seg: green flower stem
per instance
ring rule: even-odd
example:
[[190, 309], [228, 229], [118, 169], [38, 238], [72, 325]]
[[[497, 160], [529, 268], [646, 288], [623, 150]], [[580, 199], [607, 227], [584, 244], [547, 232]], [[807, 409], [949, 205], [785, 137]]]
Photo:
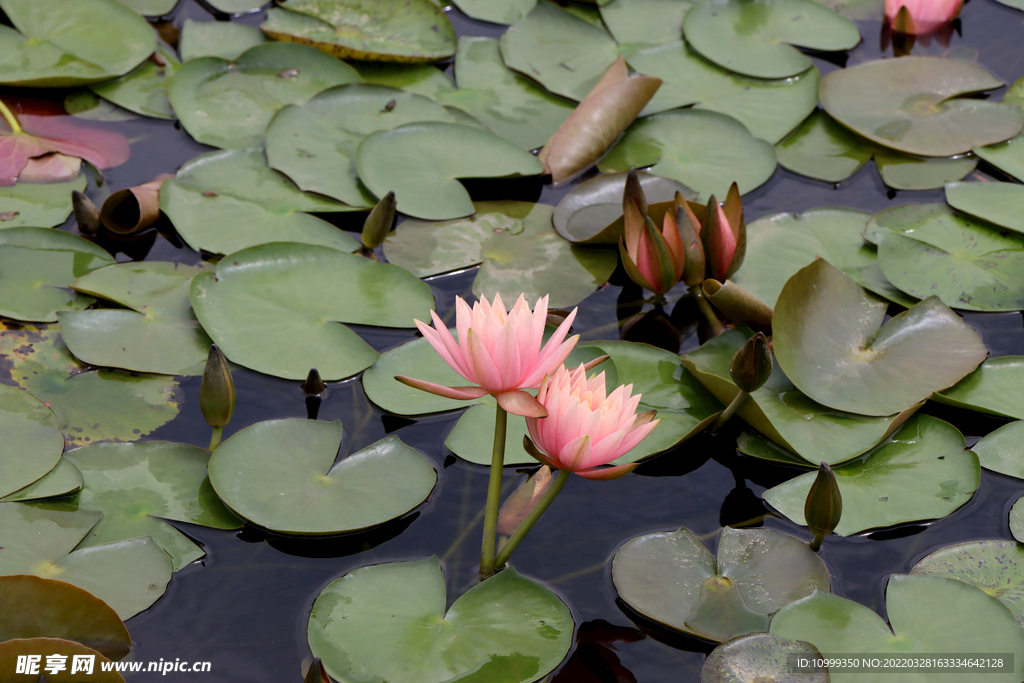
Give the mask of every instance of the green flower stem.
[[746, 391], [741, 390], [723, 412], [719, 416], [713, 425], [711, 431], [714, 433], [721, 429], [742, 405], [749, 395]]
[[824, 535], [815, 534], [813, 539], [808, 545], [811, 551], [817, 552], [820, 548], [823, 541], [825, 537]]
[[519, 544], [550, 505], [568, 480], [572, 470], [560, 470], [555, 480], [549, 487], [538, 502], [508, 540], [494, 561], [497, 569], [504, 567], [511, 555]]
[[223, 426], [213, 427], [213, 430], [208, 450], [212, 453], [220, 444], [222, 439], [223, 430]]
[[709, 325], [710, 337], [716, 337], [723, 333], [725, 329], [716, 312], [703, 294], [700, 285], [692, 285], [688, 291], [695, 297], [699, 309], [706, 319]]
[[11, 129], [13, 133], [18, 134], [22, 133], [23, 131], [16, 117], [10, 109], [0, 100], [0, 114]]
[[487, 499], [486, 503], [481, 554], [480, 573], [483, 578], [491, 576], [494, 571], [494, 558], [496, 542], [496, 530], [499, 511], [507, 426], [507, 412], [499, 405], [496, 409], [495, 431]]

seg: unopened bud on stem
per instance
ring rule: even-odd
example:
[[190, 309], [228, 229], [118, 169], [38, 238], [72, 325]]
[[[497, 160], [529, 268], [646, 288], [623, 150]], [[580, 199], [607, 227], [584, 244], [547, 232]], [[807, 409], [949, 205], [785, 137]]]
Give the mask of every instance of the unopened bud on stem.
[[390, 191], [379, 201], [369, 213], [365, 221], [361, 235], [361, 241], [364, 249], [371, 250], [382, 244], [391, 230], [394, 223], [396, 211], [396, 201], [394, 192]]
[[840, 522], [842, 511], [842, 498], [834, 472], [827, 463], [822, 462], [815, 480], [812, 484], [805, 503], [804, 513], [806, 522], [814, 537], [809, 545], [812, 550], [818, 551], [824, 538], [833, 532]]

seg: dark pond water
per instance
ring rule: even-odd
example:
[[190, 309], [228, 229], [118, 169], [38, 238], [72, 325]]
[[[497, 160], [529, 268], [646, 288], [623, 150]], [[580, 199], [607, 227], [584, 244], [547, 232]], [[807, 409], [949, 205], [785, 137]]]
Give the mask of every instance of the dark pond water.
[[[211, 674], [170, 673], [161, 679], [265, 683], [301, 680], [300, 665], [309, 655], [305, 623], [313, 600], [328, 583], [357, 566], [438, 555], [445, 565], [450, 596], [460, 594], [475, 581], [487, 470], [455, 459], [442, 443], [458, 417], [457, 413], [414, 420], [387, 415], [366, 400], [359, 379], [332, 384], [320, 410], [320, 420], [342, 419], [346, 432], [342, 453], [353, 452], [393, 432], [424, 452], [439, 472], [439, 483], [429, 501], [411, 515], [374, 532], [338, 540], [302, 541], [271, 539], [251, 528], [239, 533], [175, 524], [205, 547], [207, 558], [176, 573], [163, 599], [129, 622], [137, 660], [212, 661]], [[703, 435], [641, 466], [632, 477], [597, 484], [574, 477], [513, 558], [518, 571], [552, 586], [569, 604], [579, 625], [579, 647], [554, 679], [558, 681], [642, 681], [648, 683], [696, 683], [709, 645], [651, 629], [617, 601], [610, 577], [610, 558], [620, 545], [636, 535], [685, 525], [714, 549], [721, 524], [761, 525], [806, 538], [805, 529], [766, 513], [759, 494], [797, 473], [790, 468], [765, 464], [736, 454], [735, 426], [714, 437]], [[868, 535], [827, 539], [821, 551], [833, 577], [833, 591], [884, 613], [884, 590], [888, 574], [908, 571], [917, 560], [936, 548], [964, 540], [1008, 538], [1007, 511], [1024, 490], [1022, 481], [983, 471], [980, 489], [967, 505], [943, 520]], [[943, 201], [942, 191], [891, 193], [870, 164], [839, 187], [798, 177], [779, 168], [772, 180], [744, 198], [748, 222], [770, 213], [842, 205], [872, 211], [898, 204]], [[1009, 83], [1024, 75], [1024, 15], [989, 0], [970, 0], [949, 47], [970, 56]], [[207, 150], [170, 122], [138, 119], [113, 125], [133, 139], [131, 160], [105, 175], [111, 191], [145, 181]], [[238, 411], [225, 436], [261, 420], [307, 415], [299, 384], [237, 369]], [[617, 339], [616, 307], [621, 291], [621, 274], [581, 304], [576, 330], [586, 339]], [[993, 356], [1024, 353], [1024, 330], [1020, 314], [967, 314], [967, 321], [982, 334]], [[182, 381], [185, 401], [181, 416], [150, 437], [206, 445], [210, 433], [198, 410], [198, 378]], [[153, 231], [134, 242], [108, 245], [119, 250], [118, 259], [197, 261], [198, 255]], [[473, 187], [477, 197], [523, 198], [555, 203], [567, 188], [489, 184]], [[1004, 421], [930, 405], [926, 411], [955, 423], [971, 444]], [[470, 296], [471, 272], [431, 280], [441, 316], [450, 316], [455, 294]], [[860, 22], [865, 41], [848, 55], [848, 64], [875, 59], [882, 55], [880, 22]], [[498, 36], [504, 27], [475, 22], [452, 10], [450, 16], [460, 34]], [[361, 330], [380, 352], [413, 338], [409, 332]], [[195, 0], [184, 0], [170, 18], [178, 26], [187, 18], [208, 21], [215, 17]], [[914, 54], [943, 54], [947, 47], [915, 45]], [[505, 471], [505, 487], [512, 487], [522, 475], [510, 468]], [[234, 19], [258, 26], [263, 12]], [[814, 58], [823, 74], [838, 67], [831, 62]], [[698, 340], [690, 336], [682, 349], [694, 348]]]

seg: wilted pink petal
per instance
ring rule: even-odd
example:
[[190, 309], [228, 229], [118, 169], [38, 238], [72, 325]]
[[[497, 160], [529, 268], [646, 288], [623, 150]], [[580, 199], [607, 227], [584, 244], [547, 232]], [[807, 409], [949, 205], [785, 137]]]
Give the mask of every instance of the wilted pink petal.
[[77, 157], [66, 156], [58, 153], [51, 153], [38, 157], [31, 158], [21, 171], [18, 177], [18, 182], [35, 183], [65, 182], [75, 179], [80, 172], [82, 160]]

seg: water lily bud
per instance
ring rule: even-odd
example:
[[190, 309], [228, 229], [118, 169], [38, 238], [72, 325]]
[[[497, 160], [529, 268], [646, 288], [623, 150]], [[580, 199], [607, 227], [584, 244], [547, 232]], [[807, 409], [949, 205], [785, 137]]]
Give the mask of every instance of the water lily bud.
[[648, 216], [648, 206], [645, 194], [640, 183], [636, 169], [631, 167], [627, 175], [624, 191], [623, 200], [624, 213], [625, 213], [627, 204], [631, 199], [643, 217]]
[[710, 272], [709, 276], [714, 279], [722, 281], [726, 280], [726, 274], [730, 269], [736, 249], [736, 236], [725, 213], [716, 198], [712, 195], [708, 203], [706, 217], [701, 233]]
[[396, 210], [396, 201], [394, 191], [389, 191], [372, 209], [365, 220], [361, 236], [361, 242], [366, 249], [373, 249], [382, 244], [394, 225]]
[[768, 380], [772, 373], [773, 363], [772, 355], [767, 339], [763, 333], [759, 332], [755, 336], [750, 338], [733, 356], [729, 369], [730, 375], [736, 385], [742, 390], [749, 393], [757, 390]]
[[320, 395], [326, 390], [326, 386], [316, 368], [311, 368], [304, 383], [301, 386], [302, 390], [309, 395]]
[[706, 268], [706, 257], [700, 237], [700, 223], [686, 201], [677, 196], [678, 209], [676, 211], [675, 220], [682, 245], [683, 253], [683, 269], [682, 280], [688, 286], [698, 285], [704, 281]]
[[842, 498], [834, 472], [827, 463], [822, 462], [815, 480], [812, 484], [805, 503], [804, 513], [807, 524], [815, 537], [811, 544], [812, 550], [817, 550], [825, 537], [833, 532], [840, 522], [842, 511]]
[[744, 260], [746, 244], [746, 227], [740, 192], [737, 183], [733, 182], [730, 188], [723, 206], [723, 211], [733, 230], [736, 245], [729, 268], [724, 277], [728, 278], [737, 272]]
[[236, 395], [232, 377], [225, 357], [216, 345], [212, 345], [207, 360], [200, 389], [200, 407], [206, 421], [213, 427], [223, 427], [230, 422], [235, 407]]

